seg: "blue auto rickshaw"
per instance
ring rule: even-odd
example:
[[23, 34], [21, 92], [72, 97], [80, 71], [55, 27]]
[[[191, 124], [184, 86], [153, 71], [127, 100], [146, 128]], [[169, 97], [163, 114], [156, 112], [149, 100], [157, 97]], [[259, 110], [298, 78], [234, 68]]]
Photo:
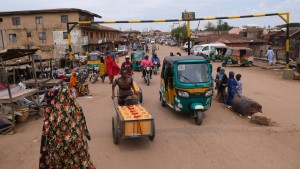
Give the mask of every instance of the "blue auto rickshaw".
[[132, 51], [131, 56], [131, 61], [133, 65], [133, 70], [136, 71], [141, 71], [142, 69], [140, 64], [145, 54], [143, 51]]
[[178, 112], [186, 113], [190, 113], [195, 120], [195, 124], [201, 125], [203, 117], [203, 112], [207, 111], [211, 106], [212, 102], [213, 89], [212, 72], [212, 67], [208, 60], [201, 56], [175, 56], [171, 57], [165, 57], [161, 73], [160, 96], [160, 100], [163, 107], [167, 105], [173, 109]]

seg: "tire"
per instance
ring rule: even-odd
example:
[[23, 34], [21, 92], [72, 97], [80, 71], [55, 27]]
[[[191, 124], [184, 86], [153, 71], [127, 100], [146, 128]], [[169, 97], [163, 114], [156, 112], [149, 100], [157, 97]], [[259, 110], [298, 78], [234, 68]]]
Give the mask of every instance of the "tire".
[[141, 88], [139, 88], [140, 92], [139, 95], [139, 99], [140, 105], [143, 101], [143, 96]]
[[146, 81], [148, 87], [150, 84], [150, 78], [151, 77], [147, 76], [147, 80]]
[[196, 118], [195, 116], [195, 122], [197, 125], [201, 125], [203, 120], [203, 112], [195, 110], [195, 114]]
[[91, 82], [94, 84], [97, 80], [98, 77], [96, 75], [92, 75], [91, 78]]
[[154, 141], [155, 135], [155, 124], [153, 119], [152, 128], [153, 132], [151, 136], [148, 136], [148, 137], [150, 141]]
[[224, 62], [222, 62], [222, 67], [226, 67], [226, 63]]
[[251, 61], [249, 61], [248, 64], [249, 67], [252, 67], [253, 66], [253, 62]]
[[164, 107], [166, 106], [166, 103], [163, 99], [161, 93], [160, 96], [161, 106]]
[[114, 144], [118, 144], [119, 142], [118, 127], [118, 125], [116, 117], [112, 117], [112, 128], [113, 140]]

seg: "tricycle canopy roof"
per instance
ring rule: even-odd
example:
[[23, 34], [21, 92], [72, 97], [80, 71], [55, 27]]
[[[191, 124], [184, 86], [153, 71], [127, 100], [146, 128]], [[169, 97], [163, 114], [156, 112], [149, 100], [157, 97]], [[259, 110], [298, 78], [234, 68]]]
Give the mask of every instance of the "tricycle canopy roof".
[[206, 59], [202, 56], [195, 56], [192, 55], [188, 56], [175, 56], [169, 57], [171, 56], [165, 57], [164, 62], [164, 63], [167, 62], [171, 64], [172, 65], [177, 62], [182, 61], [186, 61], [186, 60], [190, 61], [194, 60], [201, 61], [207, 61], [207, 59]]
[[32, 55], [36, 53], [39, 49], [6, 49], [8, 50], [4, 50], [0, 51], [0, 58], [4, 59], [2, 60], [5, 61], [10, 60], [18, 58], [29, 55]]
[[252, 49], [251, 48], [243, 47], [227, 47], [227, 49], [240, 50], [251, 50], [252, 52]]

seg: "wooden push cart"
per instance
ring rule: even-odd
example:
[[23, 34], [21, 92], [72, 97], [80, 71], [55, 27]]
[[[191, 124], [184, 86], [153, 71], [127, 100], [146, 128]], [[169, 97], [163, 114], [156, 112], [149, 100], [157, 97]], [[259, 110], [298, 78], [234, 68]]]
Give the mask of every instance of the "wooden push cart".
[[150, 139], [149, 140], [153, 141], [155, 137], [155, 125], [153, 116], [143, 107], [139, 104], [132, 105], [126, 106], [117, 106], [113, 98], [114, 106], [116, 111], [116, 115], [112, 117], [112, 128], [113, 140], [115, 144], [118, 144], [120, 138], [128, 138], [147, 137]]

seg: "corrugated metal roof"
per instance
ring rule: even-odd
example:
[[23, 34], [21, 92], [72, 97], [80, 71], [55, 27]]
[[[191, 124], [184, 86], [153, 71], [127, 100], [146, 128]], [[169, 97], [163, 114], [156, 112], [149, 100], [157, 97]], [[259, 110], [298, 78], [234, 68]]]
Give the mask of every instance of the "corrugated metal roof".
[[225, 34], [223, 35], [208, 35], [204, 37], [197, 40], [199, 42], [202, 44], [205, 43], [222, 43], [226, 44], [239, 43], [267, 43], [267, 41], [260, 39], [249, 38], [243, 37], [239, 35], [235, 34]]
[[102, 18], [100, 15], [90, 12], [89, 11], [76, 8], [58, 8], [56, 9], [50, 9], [34, 10], [30, 10], [16, 11], [12, 11], [0, 12], [0, 16], [4, 16], [17, 15], [24, 15], [39, 14], [56, 13], [63, 13], [76, 12], [80, 12], [89, 14], [95, 17]]
[[39, 49], [8, 49], [6, 50], [0, 51], [0, 57], [2, 57], [3, 61], [11, 60], [14, 59], [29, 55], [32, 55], [36, 53]]
[[110, 31], [121, 32], [119, 30], [109, 27], [101, 25], [97, 25], [99, 26], [81, 26], [82, 29], [96, 30], [103, 31]]

